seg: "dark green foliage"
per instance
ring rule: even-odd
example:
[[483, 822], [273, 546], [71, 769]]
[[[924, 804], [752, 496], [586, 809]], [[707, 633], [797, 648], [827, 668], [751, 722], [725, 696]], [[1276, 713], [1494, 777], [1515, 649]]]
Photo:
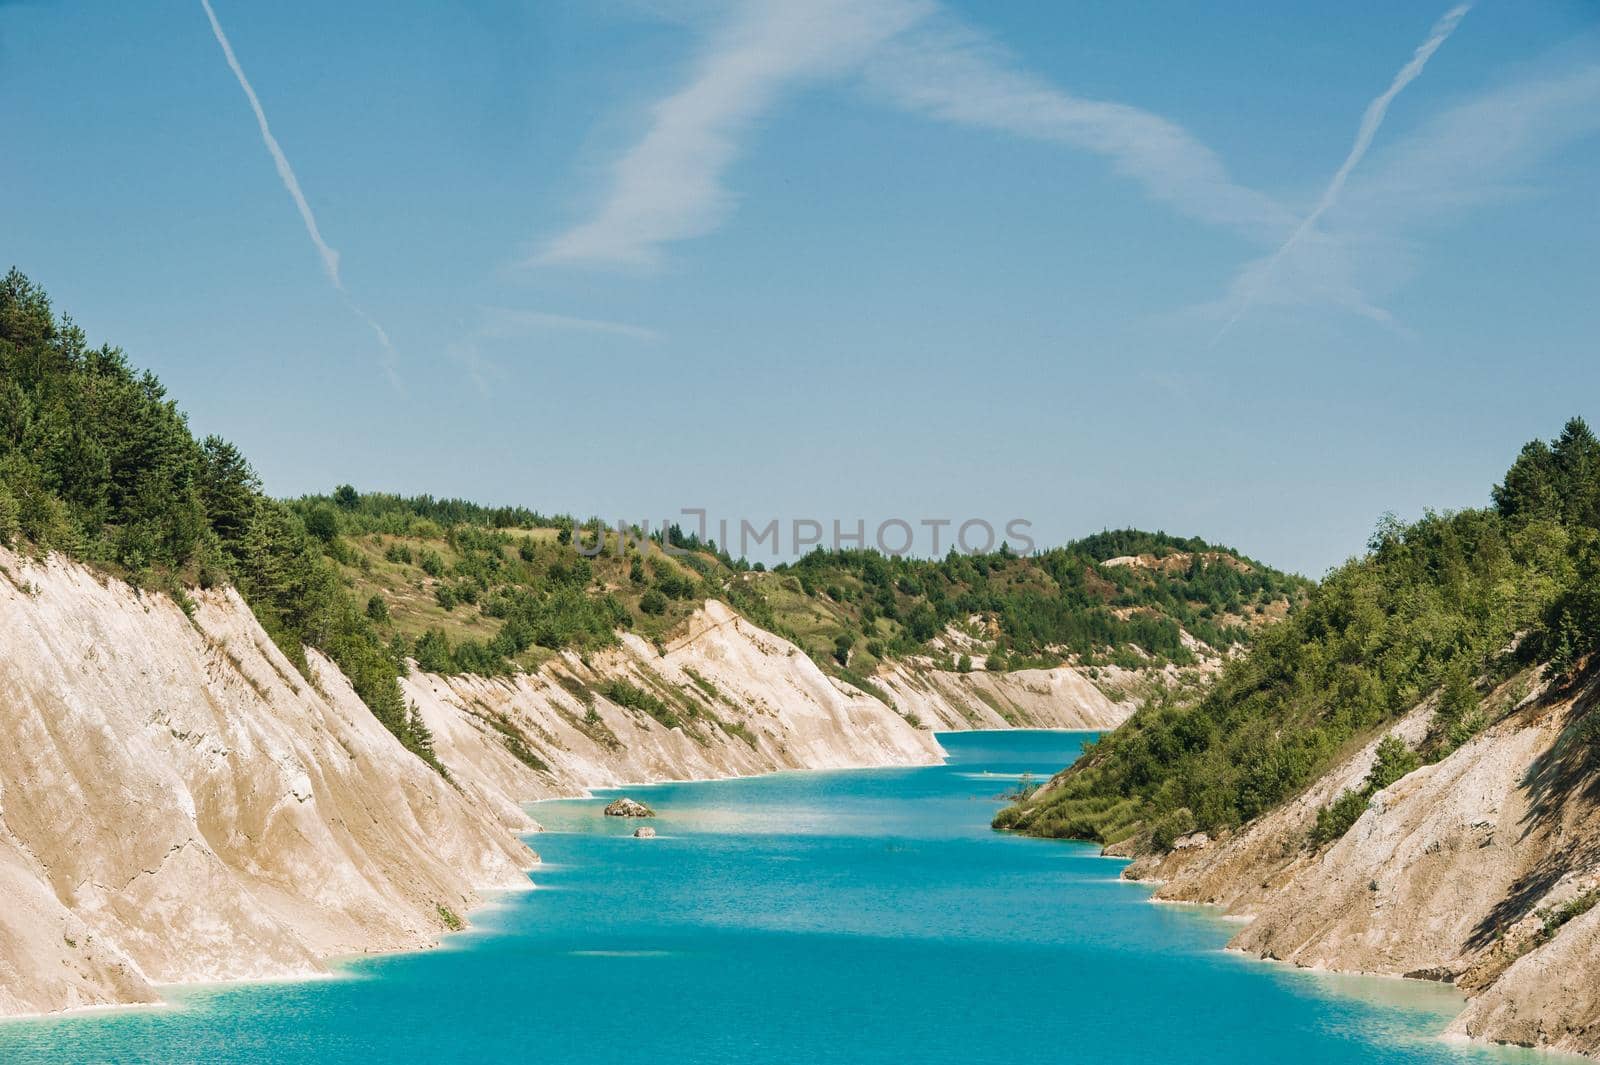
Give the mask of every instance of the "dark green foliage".
[[[304, 646], [320, 648], [341, 667], [372, 711], [410, 750], [435, 763], [427, 731], [401, 697], [394, 658], [373, 632], [370, 621], [339, 587], [303, 519], [261, 494], [256, 475], [236, 448], [215, 436], [198, 442], [154, 375], [134, 371], [118, 349], [89, 349], [82, 331], [67, 319], [56, 320], [45, 294], [14, 269], [0, 284], [0, 538], [23, 537], [39, 550], [56, 550], [117, 570], [137, 582], [171, 589], [181, 606], [189, 601], [182, 584], [235, 582], [273, 639], [302, 672], [308, 669]], [[333, 540], [339, 527], [318, 513], [312, 528], [321, 540]]]
[[388, 493], [360, 492], [348, 485], [341, 485], [330, 496], [305, 498], [298, 503], [306, 507], [328, 502], [338, 510], [341, 532], [347, 535], [382, 533], [393, 535], [424, 535], [447, 527], [468, 526], [484, 530], [505, 529], [545, 529], [557, 527], [562, 519], [550, 518], [520, 506], [486, 506], [460, 499], [437, 499], [430, 495], [404, 497]]
[[1538, 943], [1548, 942], [1566, 924], [1588, 912], [1600, 903], [1600, 888], [1595, 888], [1577, 897], [1562, 905], [1540, 912], [1542, 922], [1538, 937]]
[[1420, 756], [1397, 737], [1391, 735], [1383, 737], [1377, 748], [1375, 761], [1367, 781], [1368, 788], [1374, 793], [1388, 787], [1421, 766]]
[[421, 670], [432, 673], [447, 673], [455, 671], [455, 665], [447, 637], [440, 629], [429, 629], [416, 639], [412, 649], [412, 656]]
[[1381, 740], [1376, 750], [1374, 764], [1362, 788], [1342, 793], [1334, 803], [1319, 810], [1311, 835], [1313, 845], [1319, 847], [1343, 837], [1366, 810], [1373, 795], [1401, 779], [1421, 766], [1422, 758], [1394, 735], [1388, 735]]
[[640, 608], [644, 613], [652, 615], [660, 615], [665, 613], [668, 605], [666, 597], [658, 590], [651, 589], [642, 596], [640, 602]]
[[[1190, 809], [1199, 827], [1215, 831], [1243, 824], [1300, 792], [1358, 740], [1369, 737], [1437, 689], [1444, 733], [1428, 751], [1438, 758], [1484, 724], [1476, 677], [1494, 681], [1532, 661], [1552, 661], [1564, 673], [1591, 652], [1600, 636], [1599, 521], [1600, 445], [1576, 418], [1553, 444], [1529, 444], [1494, 495], [1497, 509], [1428, 515], [1409, 526], [1387, 517], [1372, 537], [1368, 553], [1333, 572], [1289, 620], [1264, 632], [1247, 655], [1231, 663], [1200, 698], [1157, 697], [1097, 746], [1040, 802], [1005, 815], [1006, 824], [1046, 835], [1069, 835], [1116, 841], [1150, 830], [1169, 810]], [[1318, 839], [1334, 839], [1352, 824], [1370, 794], [1418, 763], [1418, 755], [1387, 741], [1365, 792], [1342, 798], [1319, 819]]]
[[369, 598], [366, 608], [366, 613], [369, 619], [376, 623], [383, 624], [390, 620], [390, 614], [386, 601], [381, 594], [374, 594]]
[[683, 722], [676, 712], [662, 699], [628, 682], [618, 679], [611, 679], [599, 688], [600, 693], [618, 706], [644, 712], [669, 729], [682, 727]]
[[333, 507], [326, 504], [319, 504], [308, 509], [304, 517], [306, 531], [314, 537], [326, 543], [335, 539], [339, 533], [339, 517]]
[[1320, 847], [1342, 838], [1367, 809], [1370, 797], [1365, 790], [1344, 791], [1330, 806], [1320, 808], [1310, 837], [1314, 846]]
[[836, 636], [834, 643], [834, 658], [840, 666], [848, 666], [851, 651], [855, 643], [855, 636], [847, 632]]
[[[918, 653], [949, 624], [985, 614], [998, 620], [1003, 649], [1042, 664], [1057, 664], [1069, 655], [1084, 659], [1124, 650], [1131, 665], [1192, 662], [1180, 633], [1185, 630], [1220, 651], [1247, 640], [1250, 633], [1241, 620], [1266, 603], [1298, 600], [1309, 583], [1283, 575], [1204, 541], [1128, 530], [1104, 533], [1025, 558], [1007, 549], [985, 555], [950, 554], [939, 560], [888, 557], [871, 550], [814, 551], [783, 571], [794, 575], [805, 594], [838, 604], [858, 616], [860, 631], [868, 633], [878, 617], [894, 622], [893, 652]], [[1143, 556], [1143, 564], [1107, 566], [1103, 563], [1119, 556]]]

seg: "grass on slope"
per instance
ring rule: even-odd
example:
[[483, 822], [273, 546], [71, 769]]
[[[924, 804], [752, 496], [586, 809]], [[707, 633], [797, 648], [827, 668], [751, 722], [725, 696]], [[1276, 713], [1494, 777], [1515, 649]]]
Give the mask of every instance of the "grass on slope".
[[706, 598], [719, 598], [803, 648], [821, 667], [854, 684], [871, 687], [870, 674], [885, 659], [927, 654], [948, 668], [971, 668], [973, 653], [990, 669], [1110, 661], [1133, 668], [1194, 661], [1185, 632], [1222, 651], [1247, 640], [1302, 596], [1305, 583], [1203, 542], [1135, 532], [1109, 533], [1028, 558], [1002, 551], [934, 560], [892, 558], [873, 551], [817, 552], [767, 573], [675, 529], [665, 535], [681, 556], [660, 551], [662, 539], [621, 543], [616, 531], [518, 509], [358, 492], [343, 486], [330, 496], [304, 497], [291, 505], [338, 565], [342, 581], [389, 640], [396, 655], [413, 654], [430, 670], [488, 673], [533, 667], [559, 649], [593, 650], [612, 643], [619, 628], [662, 643]]
[[[996, 817], [995, 826], [1043, 835], [1117, 842], [1138, 836], [1159, 849], [1192, 829], [1226, 830], [1249, 821], [1299, 793], [1340, 758], [1433, 692], [1441, 698], [1438, 728], [1418, 756], [1438, 758], [1486, 721], [1480, 693], [1496, 681], [1539, 661], [1562, 673], [1596, 645], [1600, 615], [1600, 442], [1575, 418], [1555, 442], [1529, 444], [1495, 492], [1495, 508], [1431, 514], [1409, 525], [1386, 518], [1363, 554], [1332, 573], [1283, 624], [1264, 631], [1248, 654], [1230, 663], [1202, 694], [1171, 692], [1154, 697], [1122, 728], [1106, 736], [1036, 801], [1012, 806]], [[1329, 810], [1322, 834], [1332, 839], [1348, 824], [1348, 810]]]

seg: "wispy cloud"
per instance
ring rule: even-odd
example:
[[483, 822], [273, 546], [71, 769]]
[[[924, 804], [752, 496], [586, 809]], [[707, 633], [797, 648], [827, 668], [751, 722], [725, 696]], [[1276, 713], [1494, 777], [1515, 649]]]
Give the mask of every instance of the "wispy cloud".
[[918, 0], [764, 0], [741, 6], [731, 22], [714, 33], [686, 85], [653, 106], [648, 132], [614, 165], [609, 191], [593, 218], [552, 239], [534, 258], [535, 263], [579, 262], [646, 266], [657, 261], [664, 243], [709, 233], [731, 209], [732, 197], [723, 185], [725, 172], [738, 156], [741, 141], [789, 87], [848, 68], [880, 43], [925, 15], [929, 8]]
[[[1427, 39], [1417, 47], [1411, 59], [1399, 70], [1386, 90], [1370, 102], [1363, 115], [1350, 151], [1329, 182], [1313, 209], [1269, 258], [1249, 271], [1250, 282], [1237, 308], [1213, 341], [1214, 345], [1248, 311], [1258, 297], [1262, 288], [1271, 283], [1282, 260], [1311, 233], [1319, 221], [1338, 201], [1351, 174], [1366, 155], [1392, 103], [1407, 86], [1421, 75], [1428, 61], [1447, 40], [1470, 9], [1471, 4], [1462, 4], [1451, 9], [1434, 24]], [[1389, 316], [1377, 308], [1362, 305], [1365, 313], [1383, 320]]]
[[263, 142], [272, 158], [281, 180], [296, 206], [309, 237], [317, 251], [327, 278], [349, 309], [373, 331], [383, 350], [382, 366], [392, 385], [398, 388], [397, 353], [386, 330], [369, 314], [353, 301], [344, 287], [340, 272], [340, 255], [322, 236], [314, 214], [287, 157], [272, 131], [261, 103], [234, 51], [209, 0], [200, 0], [214, 35], [255, 116]]
[[646, 134], [614, 163], [607, 193], [589, 219], [549, 241], [531, 263], [653, 264], [673, 242], [709, 233], [726, 220], [736, 202], [725, 175], [762, 118], [786, 92], [828, 79], [851, 82], [892, 107], [950, 124], [990, 130], [1098, 155], [1152, 199], [1187, 217], [1239, 233], [1265, 250], [1236, 273], [1223, 299], [1200, 309], [1211, 328], [1227, 329], [1254, 306], [1331, 308], [1406, 332], [1379, 301], [1402, 282], [1420, 256], [1410, 232], [1427, 219], [1499, 194], [1540, 157], [1600, 124], [1590, 49], [1563, 68], [1495, 89], [1444, 114], [1386, 151], [1377, 142], [1393, 102], [1418, 78], [1461, 23], [1472, 5], [1464, 2], [1444, 13], [1385, 89], [1366, 106], [1349, 151], [1308, 211], [1291, 210], [1279, 198], [1236, 180], [1216, 153], [1176, 121], [1126, 103], [1080, 97], [1028, 70], [1014, 55], [931, 0], [830, 0], [813, 4], [735, 3], [723, 23], [712, 28], [684, 86], [653, 105]]
[[200, 1], [228, 65], [235, 76], [254, 113], [264, 144], [272, 157], [279, 176], [297, 207], [308, 234], [320, 255], [325, 273], [335, 288], [342, 290], [339, 268], [339, 253], [329, 245], [322, 236], [313, 212], [303, 193], [292, 167], [271, 129], [260, 100], [237, 58], [209, 0]]
[[1153, 113], [1130, 105], [1075, 97], [1020, 67], [1014, 57], [976, 30], [944, 15], [890, 42], [865, 65], [867, 85], [898, 106], [947, 122], [1007, 132], [1018, 137], [1061, 144], [1106, 157], [1117, 171], [1135, 181], [1149, 196], [1199, 220], [1242, 228], [1253, 233], [1278, 233], [1293, 217], [1270, 197], [1233, 181], [1217, 155], [1178, 124]]
[[1472, 209], [1539, 193], [1529, 176], [1564, 148], [1600, 134], [1600, 65], [1590, 53], [1548, 56], [1531, 65], [1517, 80], [1493, 86], [1440, 112], [1385, 149], [1374, 151], [1370, 164], [1352, 175], [1336, 206], [1283, 255], [1263, 257], [1245, 267], [1234, 279], [1223, 301], [1197, 309], [1207, 317], [1228, 321], [1245, 306], [1296, 309], [1330, 307], [1374, 321], [1404, 334], [1408, 331], [1378, 304], [1413, 276], [1424, 260], [1426, 237]]
[[659, 333], [653, 329], [631, 324], [559, 314], [544, 311], [485, 306], [482, 310], [483, 322], [477, 331], [478, 335], [487, 338], [507, 338], [528, 335], [539, 330], [556, 330], [613, 335], [641, 341], [653, 341], [659, 339]]
[[1157, 199], [1201, 220], [1244, 228], [1264, 239], [1276, 239], [1295, 217], [1270, 197], [1234, 182], [1214, 153], [1180, 126], [1160, 116], [1126, 104], [1078, 98], [1021, 69], [1014, 57], [928, 0], [843, 0], [798, 4], [775, 1], [739, 5], [731, 22], [713, 32], [686, 85], [653, 106], [648, 131], [614, 164], [609, 192], [591, 218], [549, 241], [530, 262], [648, 265], [658, 262], [665, 244], [711, 232], [728, 216], [735, 200], [723, 180], [746, 138], [786, 90], [809, 80], [859, 76], [872, 94], [893, 105], [943, 121], [997, 130], [1100, 154]]
[[505, 372], [483, 352], [483, 344], [528, 338], [554, 331], [613, 336], [635, 341], [652, 342], [661, 339], [659, 331], [638, 325], [555, 313], [538, 310], [485, 306], [478, 309], [477, 322], [446, 347], [446, 356], [465, 367], [476, 388], [486, 396], [491, 394], [491, 380], [503, 377]]

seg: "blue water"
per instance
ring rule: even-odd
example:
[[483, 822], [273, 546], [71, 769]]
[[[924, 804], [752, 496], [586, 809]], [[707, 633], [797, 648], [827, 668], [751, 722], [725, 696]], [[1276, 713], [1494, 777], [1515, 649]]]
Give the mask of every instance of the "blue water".
[[384, 1062], [683, 1063], [939, 1063], [1106, 1062], [1479, 1063], [1551, 1060], [1527, 1053], [1455, 1047], [1435, 1038], [1461, 1004], [1447, 989], [1401, 981], [1316, 975], [1246, 960], [1220, 950], [1234, 927], [1200, 910], [1148, 904], [1146, 889], [1117, 880], [1121, 866], [1090, 846], [999, 836], [987, 824], [1019, 773], [1047, 774], [1077, 756], [1084, 734], [1019, 732], [941, 735], [951, 761], [936, 768], [815, 774], [626, 789], [658, 809], [657, 840], [633, 840], [629, 825], [601, 816], [604, 799], [542, 803], [534, 811], [549, 830], [533, 841], [545, 858], [533, 892], [509, 894], [471, 915], [476, 926], [432, 952], [352, 960], [331, 980], [182, 990], [169, 1007], [0, 1024], [0, 1062]]

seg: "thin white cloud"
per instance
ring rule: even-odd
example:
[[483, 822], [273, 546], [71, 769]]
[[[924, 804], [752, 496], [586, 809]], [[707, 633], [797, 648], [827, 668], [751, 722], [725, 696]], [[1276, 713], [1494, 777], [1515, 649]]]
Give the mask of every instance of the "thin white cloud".
[[1352, 175], [1336, 207], [1283, 256], [1266, 256], [1246, 266], [1234, 280], [1224, 300], [1197, 310], [1206, 316], [1226, 320], [1243, 306], [1289, 308], [1332, 307], [1407, 332], [1377, 302], [1393, 294], [1417, 271], [1424, 254], [1423, 234], [1448, 224], [1468, 210], [1539, 193], [1527, 176], [1562, 149], [1600, 134], [1600, 65], [1590, 51], [1575, 60], [1569, 56], [1545, 57], [1518, 80], [1490, 88], [1439, 113], [1387, 149], [1374, 153], [1371, 164]]
[[308, 234], [320, 257], [324, 272], [349, 309], [373, 331], [383, 350], [382, 367], [391, 384], [398, 388], [397, 354], [387, 332], [375, 319], [352, 300], [345, 289], [340, 272], [340, 255], [322, 236], [315, 217], [289, 161], [271, 130], [260, 100], [236, 56], [209, 0], [200, 0], [214, 35], [255, 116], [263, 142], [272, 158], [281, 180], [294, 202]]
[[925, 15], [929, 8], [919, 0], [763, 0], [741, 6], [732, 21], [714, 34], [686, 85], [654, 106], [647, 134], [614, 165], [610, 190], [594, 216], [548, 242], [531, 262], [648, 265], [658, 261], [663, 244], [704, 234], [717, 227], [731, 208], [733, 198], [724, 185], [724, 175], [739, 154], [740, 142], [788, 89], [803, 81], [846, 69], [883, 41]]
[[[1404, 89], [1421, 75], [1427, 63], [1450, 36], [1470, 9], [1471, 4], [1462, 4], [1451, 9], [1434, 24], [1427, 39], [1417, 47], [1411, 59], [1399, 70], [1386, 90], [1370, 102], [1363, 115], [1353, 144], [1346, 157], [1329, 182], [1314, 208], [1299, 224], [1284, 243], [1263, 263], [1253, 265], [1249, 270], [1250, 282], [1237, 308], [1213, 340], [1214, 345], [1247, 313], [1265, 287], [1271, 284], [1283, 259], [1300, 244], [1329, 210], [1335, 206], [1351, 174], [1366, 155], [1393, 102]], [[1362, 305], [1364, 313], [1384, 321], [1388, 316], [1378, 308]]]
[[728, 216], [734, 201], [723, 180], [747, 136], [787, 89], [805, 81], [861, 75], [871, 92], [899, 107], [937, 119], [1065, 145], [1102, 155], [1154, 197], [1195, 218], [1244, 228], [1264, 239], [1276, 239], [1295, 217], [1267, 196], [1233, 182], [1214, 153], [1175, 123], [1134, 106], [1075, 97], [1020, 69], [1013, 57], [927, 0], [831, 0], [802, 4], [765, 0], [738, 6], [730, 23], [714, 33], [686, 85], [654, 106], [648, 131], [614, 166], [609, 192], [592, 218], [549, 241], [531, 263], [654, 264], [667, 243], [709, 233]]
[[491, 380], [504, 378], [504, 370], [483, 353], [483, 344], [527, 338], [552, 331], [573, 332], [619, 337], [635, 341], [652, 342], [661, 339], [657, 330], [632, 324], [553, 313], [547, 311], [490, 306], [478, 307], [478, 322], [446, 347], [446, 356], [464, 366], [475, 387], [486, 397], [492, 394]]
[[865, 65], [866, 84], [896, 105], [946, 122], [1001, 131], [1024, 138], [1062, 144], [1107, 158], [1118, 172], [1135, 181], [1148, 195], [1191, 217], [1260, 234], [1279, 234], [1293, 217], [1270, 197], [1234, 182], [1217, 156], [1182, 127], [1158, 115], [1127, 104], [1081, 98], [1065, 92], [1021, 68], [1011, 55], [979, 32], [943, 16], [890, 42]]
[[274, 161], [278, 174], [297, 207], [309, 236], [320, 255], [325, 273], [335, 288], [342, 290], [339, 268], [339, 253], [323, 240], [313, 212], [302, 191], [294, 171], [280, 145], [272, 132], [260, 101], [237, 58], [209, 0], [200, 1], [228, 65], [235, 76], [248, 101], [257, 121], [261, 136]]
[[1328, 307], [1406, 332], [1378, 301], [1409, 277], [1420, 251], [1405, 231], [1450, 209], [1505, 193], [1509, 182], [1541, 156], [1600, 124], [1590, 65], [1492, 91], [1453, 111], [1365, 167], [1393, 102], [1418, 77], [1470, 10], [1465, 2], [1445, 13], [1387, 87], [1365, 110], [1350, 150], [1308, 213], [1293, 212], [1275, 197], [1234, 180], [1217, 154], [1176, 122], [1129, 104], [1077, 97], [1025, 69], [1013, 55], [929, 0], [833, 0], [806, 5], [765, 1], [735, 5], [732, 17], [712, 32], [685, 85], [653, 106], [645, 136], [615, 162], [607, 194], [589, 219], [551, 240], [531, 262], [648, 265], [657, 262], [668, 244], [713, 231], [736, 204], [725, 177], [760, 120], [790, 90], [826, 79], [853, 79], [877, 99], [935, 120], [1060, 145], [1100, 156], [1151, 198], [1194, 220], [1231, 229], [1273, 251], [1240, 269], [1222, 301], [1201, 309], [1213, 323], [1237, 318], [1251, 306]]
[[541, 330], [559, 330], [614, 335], [642, 341], [653, 341], [660, 338], [655, 330], [632, 324], [558, 314], [544, 311], [485, 306], [482, 310], [483, 322], [476, 333], [479, 337], [500, 339], [522, 336]]

